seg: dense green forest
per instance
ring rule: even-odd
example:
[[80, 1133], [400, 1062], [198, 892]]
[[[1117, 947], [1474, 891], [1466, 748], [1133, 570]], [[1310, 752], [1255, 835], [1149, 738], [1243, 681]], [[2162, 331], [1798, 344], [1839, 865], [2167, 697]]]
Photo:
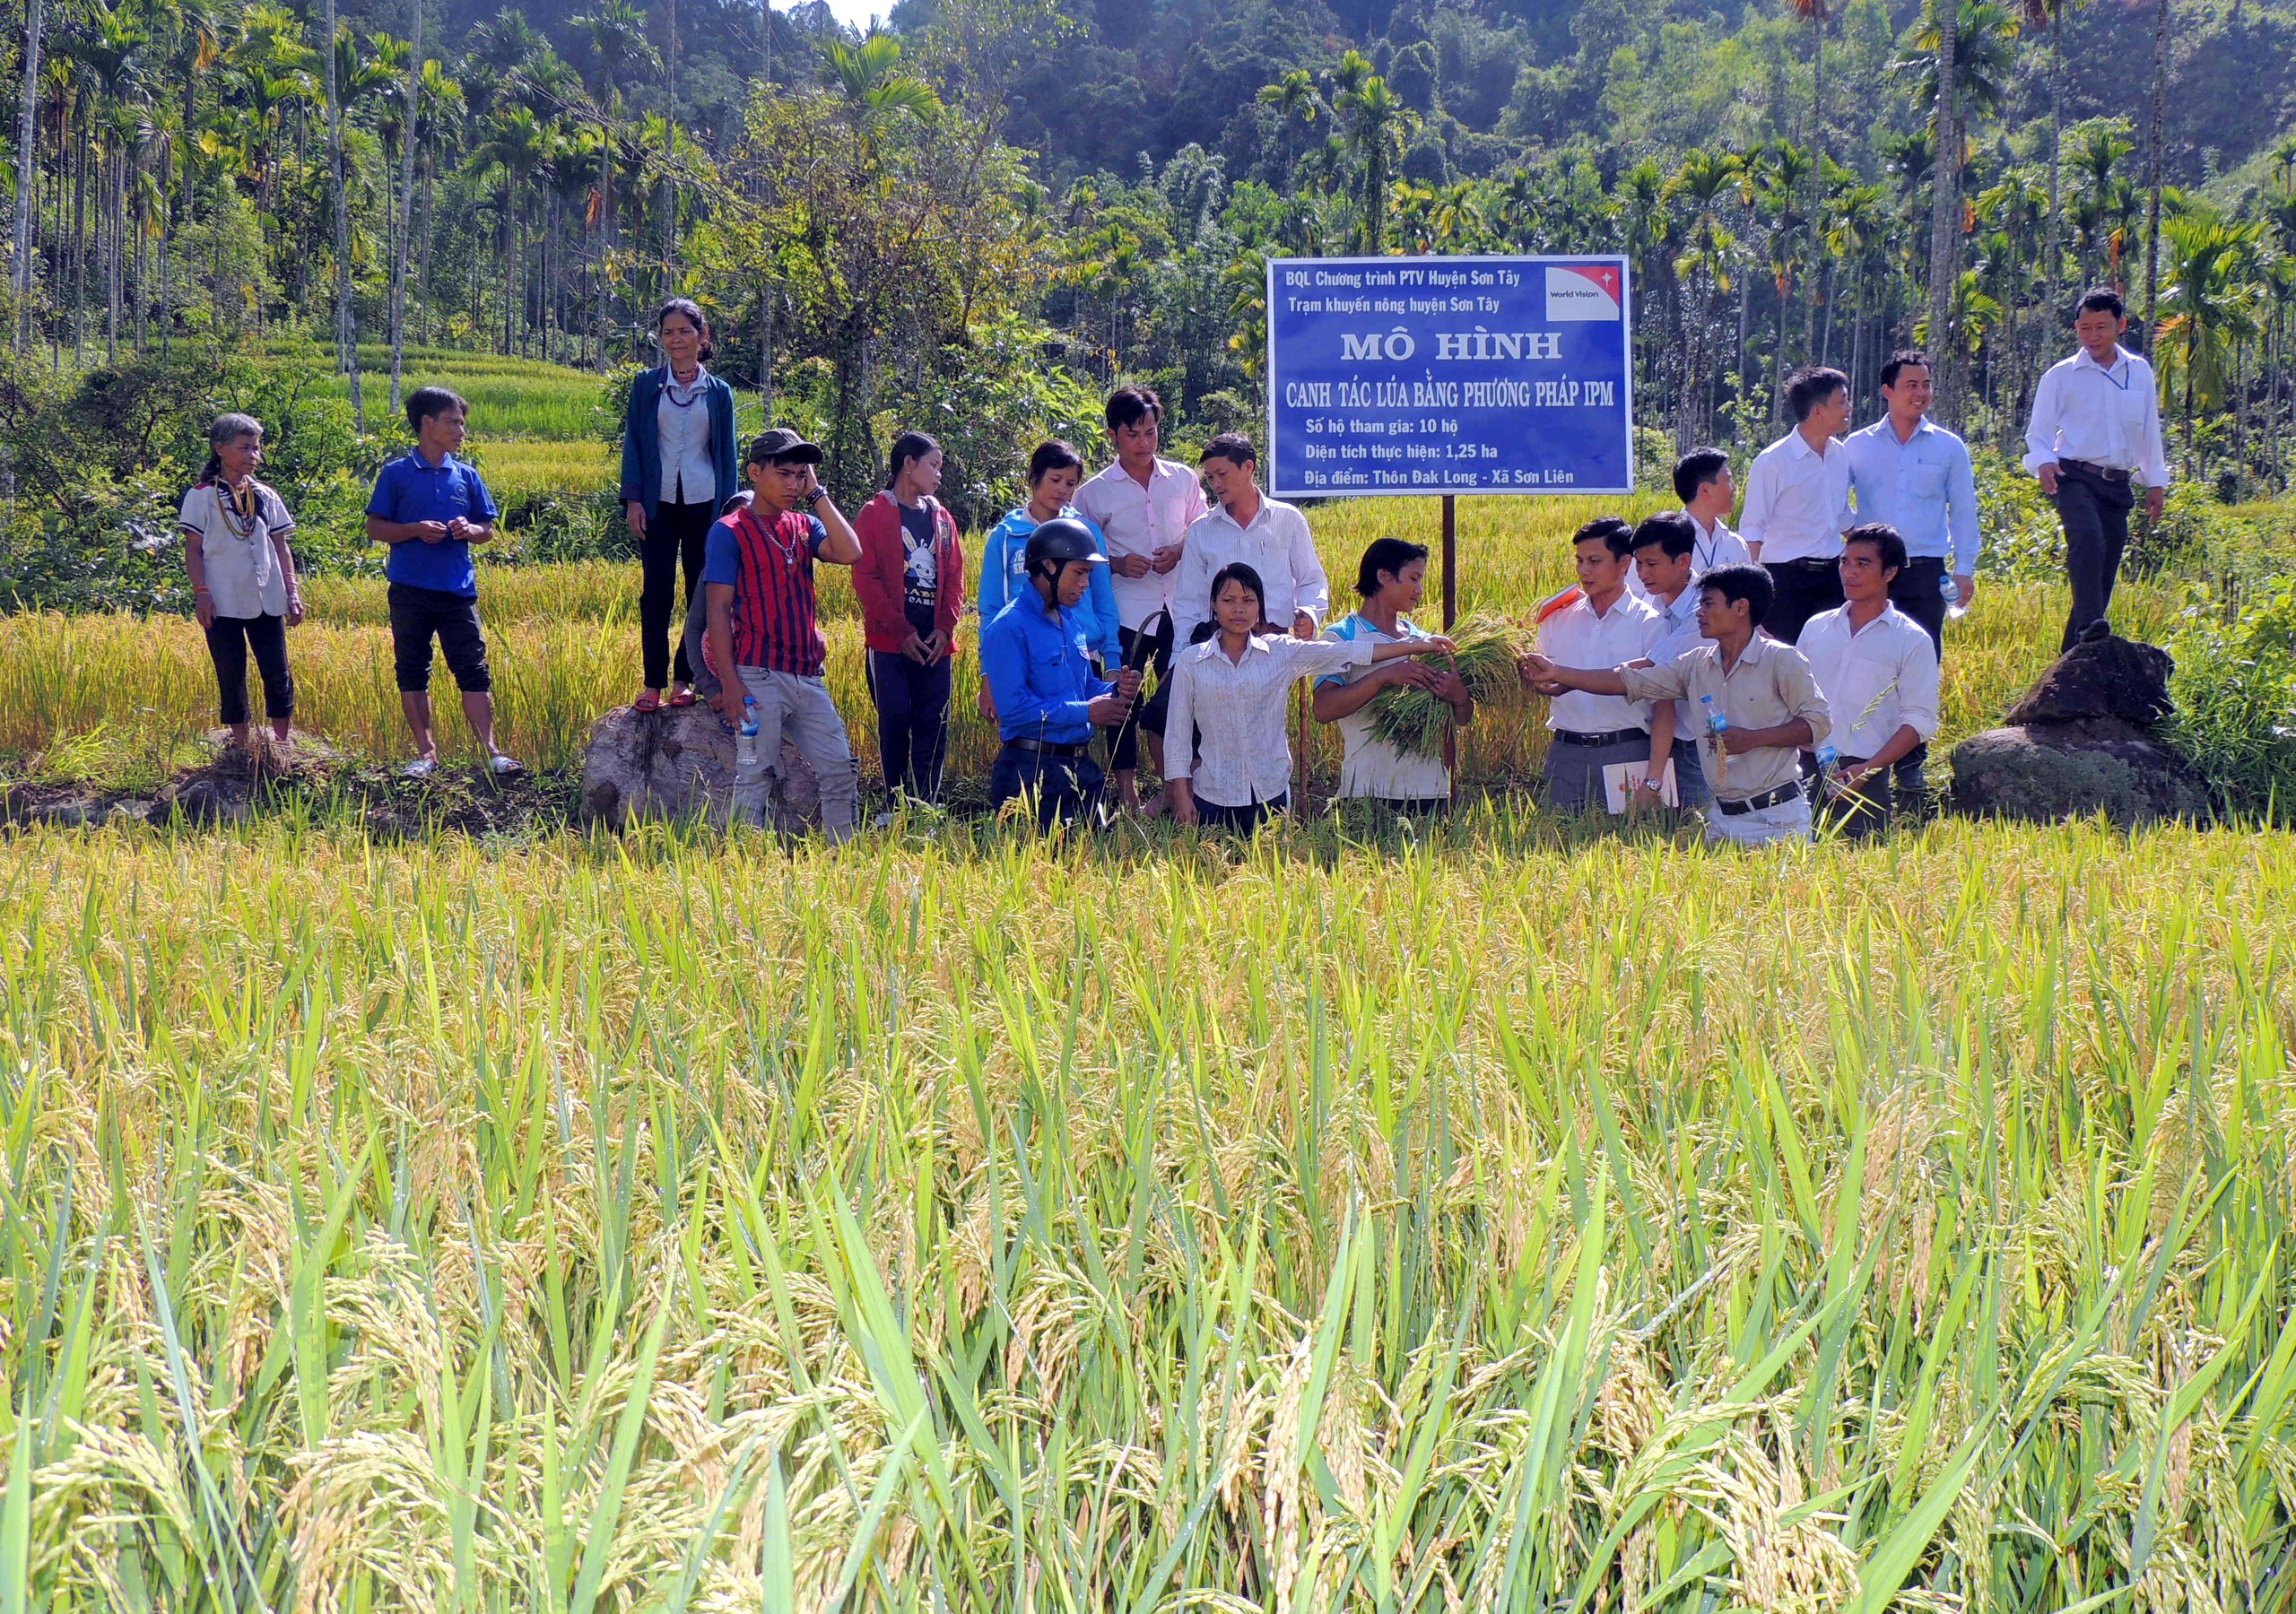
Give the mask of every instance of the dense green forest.
[[14, 0], [4, 67], [22, 99], [7, 131], [15, 393], [50, 375], [309, 332], [370, 356], [353, 390], [368, 429], [386, 424], [406, 347], [483, 349], [608, 369], [646, 356], [645, 318], [665, 293], [697, 295], [718, 322], [717, 369], [831, 441], [842, 476], [865, 476], [888, 418], [921, 421], [983, 456], [1039, 422], [1073, 419], [1116, 376], [1153, 380], [1195, 430], [1259, 417], [1262, 262], [1267, 254], [1619, 249], [1632, 255], [1643, 424], [1674, 438], [1759, 439], [1778, 419], [1783, 375], [1816, 359], [1850, 369], [1864, 397], [1892, 346], [1925, 340], [1942, 355], [1940, 412], [1986, 440], [2013, 438], [2037, 375], [2066, 347], [2067, 305], [2084, 282], [2121, 285], [2160, 368], [2179, 457], [2229, 493], [2284, 486], [2296, 319], [2296, 2], [1966, 0], [1784, 0], [1713, 8], [1696, 0], [902, 0], [865, 39], [815, 4], [604, 0], [497, 9], [481, 0]]

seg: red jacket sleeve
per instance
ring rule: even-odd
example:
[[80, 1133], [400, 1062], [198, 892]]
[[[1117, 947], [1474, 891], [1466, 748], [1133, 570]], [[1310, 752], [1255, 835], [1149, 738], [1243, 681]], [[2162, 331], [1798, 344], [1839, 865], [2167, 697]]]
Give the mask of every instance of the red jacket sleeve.
[[905, 556], [898, 509], [891, 497], [880, 491], [861, 509], [853, 524], [863, 551], [853, 571], [853, 585], [862, 608], [866, 635], [880, 640], [890, 635], [895, 646], [906, 640], [909, 631], [905, 609]]
[[944, 507], [938, 507], [941, 524], [941, 555], [936, 566], [936, 577], [943, 580], [936, 594], [935, 616], [936, 627], [945, 635], [950, 655], [953, 655], [956, 640], [956, 630], [965, 605], [965, 568], [961, 541], [952, 515]]

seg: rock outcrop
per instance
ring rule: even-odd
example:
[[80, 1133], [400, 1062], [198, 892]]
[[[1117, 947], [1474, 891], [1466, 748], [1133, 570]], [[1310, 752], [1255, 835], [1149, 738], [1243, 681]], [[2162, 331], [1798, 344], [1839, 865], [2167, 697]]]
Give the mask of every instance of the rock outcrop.
[[2205, 820], [2213, 815], [2210, 792], [2198, 772], [2155, 734], [2154, 726], [2172, 709], [2167, 683], [2174, 664], [2166, 651], [2113, 635], [2099, 622], [2051, 665], [2010, 714], [2008, 725], [1970, 736], [1952, 754], [1953, 807], [1963, 813], [2052, 822], [2102, 813], [2118, 825], [2133, 826], [2166, 820]]
[[[724, 730], [715, 712], [704, 705], [644, 714], [627, 705], [611, 709], [594, 725], [586, 749], [581, 777], [580, 811], [587, 820], [619, 829], [637, 820], [698, 818], [722, 829], [735, 813], [735, 737]], [[818, 784], [812, 769], [793, 746], [783, 744], [778, 767], [768, 769], [761, 800], [744, 810], [743, 817], [789, 834], [821, 827]]]

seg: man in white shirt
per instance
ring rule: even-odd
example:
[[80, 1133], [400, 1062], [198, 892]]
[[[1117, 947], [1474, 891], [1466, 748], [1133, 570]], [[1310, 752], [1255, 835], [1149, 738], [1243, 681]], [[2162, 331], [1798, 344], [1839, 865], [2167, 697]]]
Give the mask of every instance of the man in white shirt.
[[[1699, 594], [1692, 584], [1698, 574], [1699, 532], [1688, 510], [1648, 516], [1635, 527], [1631, 540], [1634, 571], [1644, 587], [1642, 597], [1658, 615], [1662, 634], [1639, 664], [1662, 665], [1708, 642], [1697, 622]], [[1702, 809], [1709, 801], [1695, 738], [1696, 729], [1680, 701], [1674, 701], [1672, 750], [1679, 807]]]
[[1305, 516], [1293, 505], [1262, 495], [1256, 482], [1256, 450], [1247, 435], [1231, 432], [1213, 437], [1201, 456], [1202, 471], [1217, 506], [1188, 527], [1178, 565], [1173, 574], [1170, 609], [1176, 647], [1193, 643], [1198, 626], [1212, 621], [1209, 591], [1213, 577], [1232, 561], [1250, 564], [1266, 586], [1265, 620], [1274, 629], [1302, 639], [1316, 637], [1329, 604], [1328, 582]]
[[1786, 397], [1797, 422], [1794, 430], [1761, 451], [1750, 468], [1740, 531], [1754, 560], [1772, 576], [1774, 596], [1761, 626], [1770, 635], [1791, 644], [1811, 615], [1842, 603], [1836, 564], [1842, 551], [1841, 533], [1850, 525], [1848, 449], [1837, 438], [1849, 424], [1850, 403], [1847, 376], [1831, 368], [1813, 367], [1791, 377]]
[[[1543, 802], [1555, 811], [1601, 809], [1606, 805], [1604, 769], [1617, 763], [1640, 766], [1629, 783], [1638, 801], [1655, 792], [1672, 751], [1674, 714], [1671, 703], [1656, 709], [1649, 701], [1574, 690], [1554, 695], [1548, 717], [1550, 734], [1543, 785]], [[1649, 605], [1627, 594], [1624, 580], [1631, 565], [1631, 529], [1619, 517], [1599, 517], [1582, 525], [1574, 535], [1574, 551], [1580, 595], [1540, 623], [1536, 645], [1541, 655], [1561, 665], [1606, 667], [1646, 657], [1663, 635], [1658, 615]]]
[[[1892, 768], [1934, 733], [1938, 722], [1939, 673], [1937, 652], [1926, 629], [1892, 603], [1889, 588], [1907, 560], [1905, 541], [1892, 526], [1874, 522], [1851, 528], [1839, 565], [1846, 603], [1810, 619], [1797, 642], [1833, 716], [1832, 740], [1839, 757], [1824, 785], [1823, 811], [1850, 836], [1870, 835], [1884, 826], [1892, 812]], [[1805, 768], [1814, 773], [1813, 760], [1805, 754]]]
[[2109, 288], [2094, 288], [2079, 299], [2073, 328], [2081, 349], [2047, 371], [2035, 390], [2023, 462], [2057, 505], [2066, 539], [2073, 599], [2061, 645], [2068, 649], [2091, 621], [2105, 619], [2126, 539], [2127, 517], [2134, 502], [2132, 477], [2142, 480], [2149, 519], [2161, 520], [2169, 476], [2153, 371], [2146, 361], [2118, 346], [2126, 324], [2122, 299]]
[[[1181, 558], [1187, 530], [1206, 509], [1197, 476], [1186, 466], [1159, 456], [1161, 403], [1151, 388], [1126, 386], [1110, 395], [1103, 414], [1117, 461], [1081, 485], [1073, 499], [1074, 508], [1100, 528], [1109, 557], [1121, 642], [1127, 664], [1135, 660], [1135, 646], [1144, 624], [1167, 605], [1167, 581]], [[1147, 734], [1151, 761], [1161, 769], [1162, 718], [1169, 701], [1162, 681], [1170, 667], [1169, 647], [1152, 658], [1158, 681], [1155, 691], [1111, 737], [1109, 771], [1117, 803], [1130, 809], [1142, 806], [1135, 782], [1141, 733]]]
[[[1726, 519], [1736, 502], [1736, 489], [1726, 452], [1711, 447], [1695, 448], [1679, 457], [1673, 471], [1673, 484], [1684, 513], [1691, 520], [1694, 535], [1689, 571], [1692, 578], [1718, 566], [1748, 563], [1752, 557], [1744, 541], [1726, 525]], [[1645, 601], [1651, 600], [1638, 561], [1627, 585], [1630, 593]], [[1695, 612], [1694, 596], [1684, 610]]]

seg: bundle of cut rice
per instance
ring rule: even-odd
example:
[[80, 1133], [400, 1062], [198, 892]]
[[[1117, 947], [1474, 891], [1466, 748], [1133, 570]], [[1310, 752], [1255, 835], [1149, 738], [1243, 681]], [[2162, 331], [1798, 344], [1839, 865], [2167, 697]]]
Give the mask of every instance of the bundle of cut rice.
[[[1535, 646], [1531, 633], [1521, 626], [1498, 616], [1478, 615], [1462, 620], [1449, 634], [1457, 647], [1453, 664], [1477, 705], [1520, 699], [1522, 688], [1516, 663]], [[1371, 735], [1405, 753], [1431, 757], [1441, 755], [1445, 726], [1451, 716], [1449, 706], [1429, 690], [1394, 685], [1381, 690], [1369, 705]], [[1429, 665], [1441, 671], [1448, 664], [1430, 659]]]

